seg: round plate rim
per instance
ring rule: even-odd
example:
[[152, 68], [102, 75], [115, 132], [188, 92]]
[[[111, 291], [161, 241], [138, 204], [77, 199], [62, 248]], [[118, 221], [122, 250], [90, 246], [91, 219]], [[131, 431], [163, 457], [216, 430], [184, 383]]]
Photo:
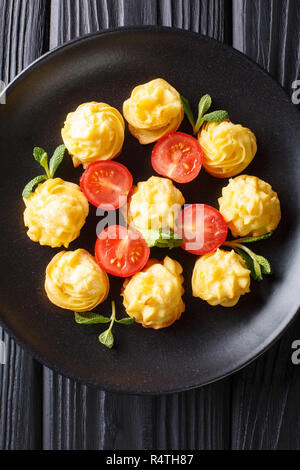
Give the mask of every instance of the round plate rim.
[[[299, 312], [300, 302], [300, 295], [297, 306], [291, 310], [273, 333], [267, 340], [253, 352], [230, 368], [222, 374], [200, 384], [199, 383], [184, 385], [178, 388], [171, 388], [163, 391], [159, 390], [136, 390], [126, 387], [102, 385], [95, 381], [80, 377], [63, 368], [59, 367], [28, 343], [7, 324], [2, 317], [0, 311], [0, 324], [5, 330], [16, 342], [20, 346], [36, 360], [43, 365], [62, 375], [67, 378], [71, 379], [83, 384], [109, 392], [136, 395], [163, 395], [196, 389], [222, 380], [236, 373], [246, 367], [260, 357], [278, 341], [295, 320]], [[48, 58], [78, 43], [84, 42], [99, 36], [116, 34], [124, 32], [163, 32], [176, 33], [183, 36], [193, 37], [194, 39], [214, 43], [232, 53], [240, 56], [262, 72], [289, 96], [287, 92], [280, 83], [275, 80], [268, 71], [244, 54], [231, 46], [209, 37], [198, 33], [178, 28], [161, 26], [148, 25], [146, 26], [129, 26], [105, 29], [101, 31], [86, 34], [80, 37], [67, 42], [50, 50], [32, 62], [14, 78], [10, 84], [0, 93], [0, 98], [14, 89], [23, 78], [33, 71]]]

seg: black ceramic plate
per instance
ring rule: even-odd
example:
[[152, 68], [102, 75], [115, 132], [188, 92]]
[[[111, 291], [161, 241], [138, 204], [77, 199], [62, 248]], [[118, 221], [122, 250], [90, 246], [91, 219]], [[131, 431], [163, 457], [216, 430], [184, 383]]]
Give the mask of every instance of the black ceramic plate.
[[[284, 91], [265, 72], [239, 53], [217, 42], [194, 34], [165, 29], [146, 28], [137, 30], [119, 30], [87, 37], [52, 52], [27, 69], [9, 88], [6, 105], [0, 106], [1, 204], [1, 226], [0, 291], [2, 324], [42, 363], [80, 381], [109, 390], [139, 393], [160, 393], [190, 389], [216, 380], [240, 368], [263, 352], [279, 335], [295, 316], [300, 301], [299, 278], [300, 252], [299, 246], [300, 226], [299, 179], [300, 120], [298, 111]], [[199, 299], [193, 299], [191, 293], [191, 275], [196, 258], [178, 249], [170, 252], [154, 250], [153, 255], [161, 259], [168, 253], [184, 266], [186, 313], [174, 326], [160, 331], [147, 330], [136, 324], [131, 327], [116, 327], [116, 347], [109, 351], [98, 343], [98, 336], [103, 326], [76, 326], [72, 314], [54, 307], [48, 300], [43, 289], [45, 268], [57, 250], [40, 246], [27, 238], [22, 218], [24, 208], [21, 193], [25, 183], [40, 172], [31, 155], [33, 147], [39, 145], [51, 151], [61, 143], [60, 131], [67, 113], [86, 101], [105, 101], [120, 109], [134, 86], [162, 76], [195, 105], [200, 95], [209, 92], [214, 99], [215, 109], [227, 109], [233, 122], [245, 124], [254, 131], [258, 139], [258, 154], [247, 170], [248, 174], [255, 175], [269, 182], [279, 194], [284, 219], [272, 239], [258, 244], [255, 249], [271, 259], [275, 274], [261, 283], [252, 282], [252, 293], [243, 297], [235, 308], [211, 307]], [[123, 153], [119, 160], [133, 172], [135, 182], [148, 179], [153, 173], [150, 162], [151, 146], [142, 146], [127, 132]], [[226, 180], [213, 179], [203, 171], [193, 183], [180, 186], [188, 203], [203, 202], [216, 206]], [[91, 213], [79, 239], [69, 249], [85, 248], [93, 252], [96, 236], [95, 227], [99, 220], [91, 207]], [[69, 158], [60, 169], [59, 176], [77, 183], [82, 170], [74, 170]], [[111, 279], [111, 298], [117, 299], [120, 311], [122, 307], [120, 296], [121, 281]], [[109, 302], [99, 309], [107, 313], [110, 308]], [[186, 123], [181, 129], [190, 130]]]

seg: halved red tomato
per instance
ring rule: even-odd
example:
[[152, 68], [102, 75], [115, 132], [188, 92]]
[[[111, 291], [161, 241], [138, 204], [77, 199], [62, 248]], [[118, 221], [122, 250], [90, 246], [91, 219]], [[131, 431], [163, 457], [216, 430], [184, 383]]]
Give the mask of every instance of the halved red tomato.
[[169, 178], [178, 183], [188, 183], [195, 179], [198, 175], [202, 167], [203, 159], [203, 152], [197, 140], [193, 137], [187, 134], [179, 132], [175, 132], [167, 135], [160, 139], [153, 149], [152, 156], [152, 165], [154, 170], [159, 174], [165, 177]]
[[150, 253], [150, 249], [141, 234], [136, 231], [127, 229], [122, 226], [110, 226], [101, 233], [97, 240], [95, 248], [95, 253], [97, 261], [101, 268], [108, 273], [118, 277], [128, 277], [132, 276], [144, 268], [149, 259]]
[[182, 248], [192, 254], [201, 255], [207, 254], [214, 251], [221, 246], [226, 240], [228, 232], [228, 227], [223, 217], [219, 211], [212, 207], [205, 204], [194, 204], [183, 209], [176, 223], [178, 229], [184, 241]]
[[80, 185], [83, 192], [91, 204], [104, 210], [115, 210], [122, 206], [126, 203], [128, 195], [133, 185], [133, 177], [127, 168], [123, 165], [119, 163], [111, 161], [98, 161], [89, 165], [83, 174], [80, 180]]

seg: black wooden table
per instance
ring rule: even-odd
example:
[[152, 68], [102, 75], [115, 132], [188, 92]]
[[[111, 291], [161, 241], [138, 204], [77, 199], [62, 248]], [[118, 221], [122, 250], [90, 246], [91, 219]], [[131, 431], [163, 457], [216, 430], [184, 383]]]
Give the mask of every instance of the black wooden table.
[[[7, 361], [5, 366], [0, 366], [0, 449], [210, 449], [300, 449], [300, 366], [291, 364], [292, 342], [300, 338], [300, 317], [276, 345], [247, 368], [221, 382], [194, 391], [158, 397], [146, 397], [119, 395], [94, 390], [63, 377], [37, 363], [0, 329], [0, 338], [6, 343]], [[300, 51], [300, 1], [294, 0], [0, 0], [0, 79], [8, 83], [28, 64], [45, 52], [73, 38], [110, 27], [133, 25], [163, 25], [187, 29], [208, 35], [233, 46], [249, 56], [267, 70], [292, 94], [292, 81], [299, 79]]]

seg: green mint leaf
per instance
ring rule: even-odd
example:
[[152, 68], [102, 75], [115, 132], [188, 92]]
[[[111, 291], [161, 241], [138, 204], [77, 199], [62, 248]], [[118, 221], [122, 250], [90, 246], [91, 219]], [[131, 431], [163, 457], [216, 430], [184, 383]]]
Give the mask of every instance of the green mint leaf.
[[114, 338], [110, 328], [108, 329], [99, 336], [99, 341], [105, 346], [110, 349], [112, 349], [114, 345]]
[[238, 245], [252, 258], [253, 264], [254, 276], [252, 277], [258, 281], [262, 281], [263, 279], [261, 267], [259, 261], [258, 263], [257, 255], [251, 250], [249, 248], [242, 245]]
[[46, 175], [42, 175], [35, 178], [28, 183], [24, 189], [22, 194], [23, 198], [28, 199], [31, 194], [40, 183], [48, 179]]
[[50, 161], [50, 165], [49, 166], [50, 170], [50, 174], [52, 178], [54, 177], [56, 172], [58, 168], [61, 164], [64, 158], [66, 151], [66, 146], [64, 145], [60, 145], [62, 146], [57, 147]]
[[238, 255], [242, 257], [245, 262], [247, 267], [251, 272], [252, 277], [255, 277], [255, 273], [254, 269], [253, 262], [252, 258], [248, 255], [242, 250], [238, 248], [234, 248]]
[[263, 280], [261, 270], [259, 264], [256, 262], [255, 264], [253, 258], [242, 250], [238, 248], [234, 248], [237, 253], [243, 258], [245, 262], [247, 267], [251, 272], [251, 276], [254, 280], [259, 281]]
[[147, 244], [150, 248], [154, 247], [163, 248], [167, 248], [171, 249], [182, 246], [183, 241], [178, 235], [172, 231], [158, 229], [156, 230], [140, 230]]
[[232, 247], [245, 261], [248, 267], [251, 271], [251, 275], [255, 280], [260, 281], [263, 279], [263, 275], [268, 275], [272, 274], [272, 268], [270, 262], [264, 257], [255, 253], [243, 244], [267, 239], [271, 237], [273, 232], [269, 233], [259, 237], [247, 237], [238, 239], [228, 242], [224, 243], [224, 246]]
[[253, 260], [253, 262], [254, 270], [257, 282], [258, 281], [262, 281], [263, 279], [261, 267], [255, 257]]
[[272, 274], [272, 267], [269, 261], [264, 257], [260, 255], [256, 255], [256, 259], [259, 264], [260, 264], [261, 268], [263, 274], [268, 275]]
[[188, 100], [184, 97], [181, 95], [180, 94], [181, 101], [185, 114], [189, 121], [193, 129], [194, 129], [195, 125], [195, 119], [190, 105]]
[[221, 110], [217, 111], [215, 111], [211, 113], [207, 114], [205, 114], [202, 118], [203, 121], [212, 122], [222, 122], [228, 119], [229, 116], [227, 111]]
[[111, 319], [103, 316], [103, 315], [98, 314], [91, 312], [83, 312], [85, 313], [74, 312], [75, 318], [76, 323], [83, 325], [100, 324], [105, 324], [110, 323]]
[[46, 173], [48, 178], [52, 177], [51, 176], [49, 171], [48, 162], [48, 156], [45, 150], [41, 148], [37, 147], [35, 147], [33, 151], [33, 155], [35, 159], [44, 169]]
[[271, 238], [274, 232], [270, 232], [266, 234], [261, 236], [255, 237], [246, 237], [234, 240], [234, 242], [241, 243], [252, 243], [257, 242]]
[[212, 99], [210, 95], [206, 93], [201, 99], [198, 106], [198, 118], [194, 128], [194, 134], [198, 133], [203, 123], [202, 116], [211, 108], [212, 104]]
[[135, 318], [127, 317], [129, 318], [125, 318], [118, 320], [115, 321], [118, 323], [124, 325], [130, 325], [134, 323], [135, 323]]
[[212, 99], [210, 95], [208, 94], [207, 94], [203, 96], [200, 101], [198, 107], [199, 116], [202, 118], [203, 115], [211, 108], [212, 104]]
[[41, 163], [42, 162], [44, 162], [48, 157], [46, 151], [44, 149], [37, 147], [35, 147], [33, 151], [33, 155], [35, 160], [40, 164], [43, 166]]

